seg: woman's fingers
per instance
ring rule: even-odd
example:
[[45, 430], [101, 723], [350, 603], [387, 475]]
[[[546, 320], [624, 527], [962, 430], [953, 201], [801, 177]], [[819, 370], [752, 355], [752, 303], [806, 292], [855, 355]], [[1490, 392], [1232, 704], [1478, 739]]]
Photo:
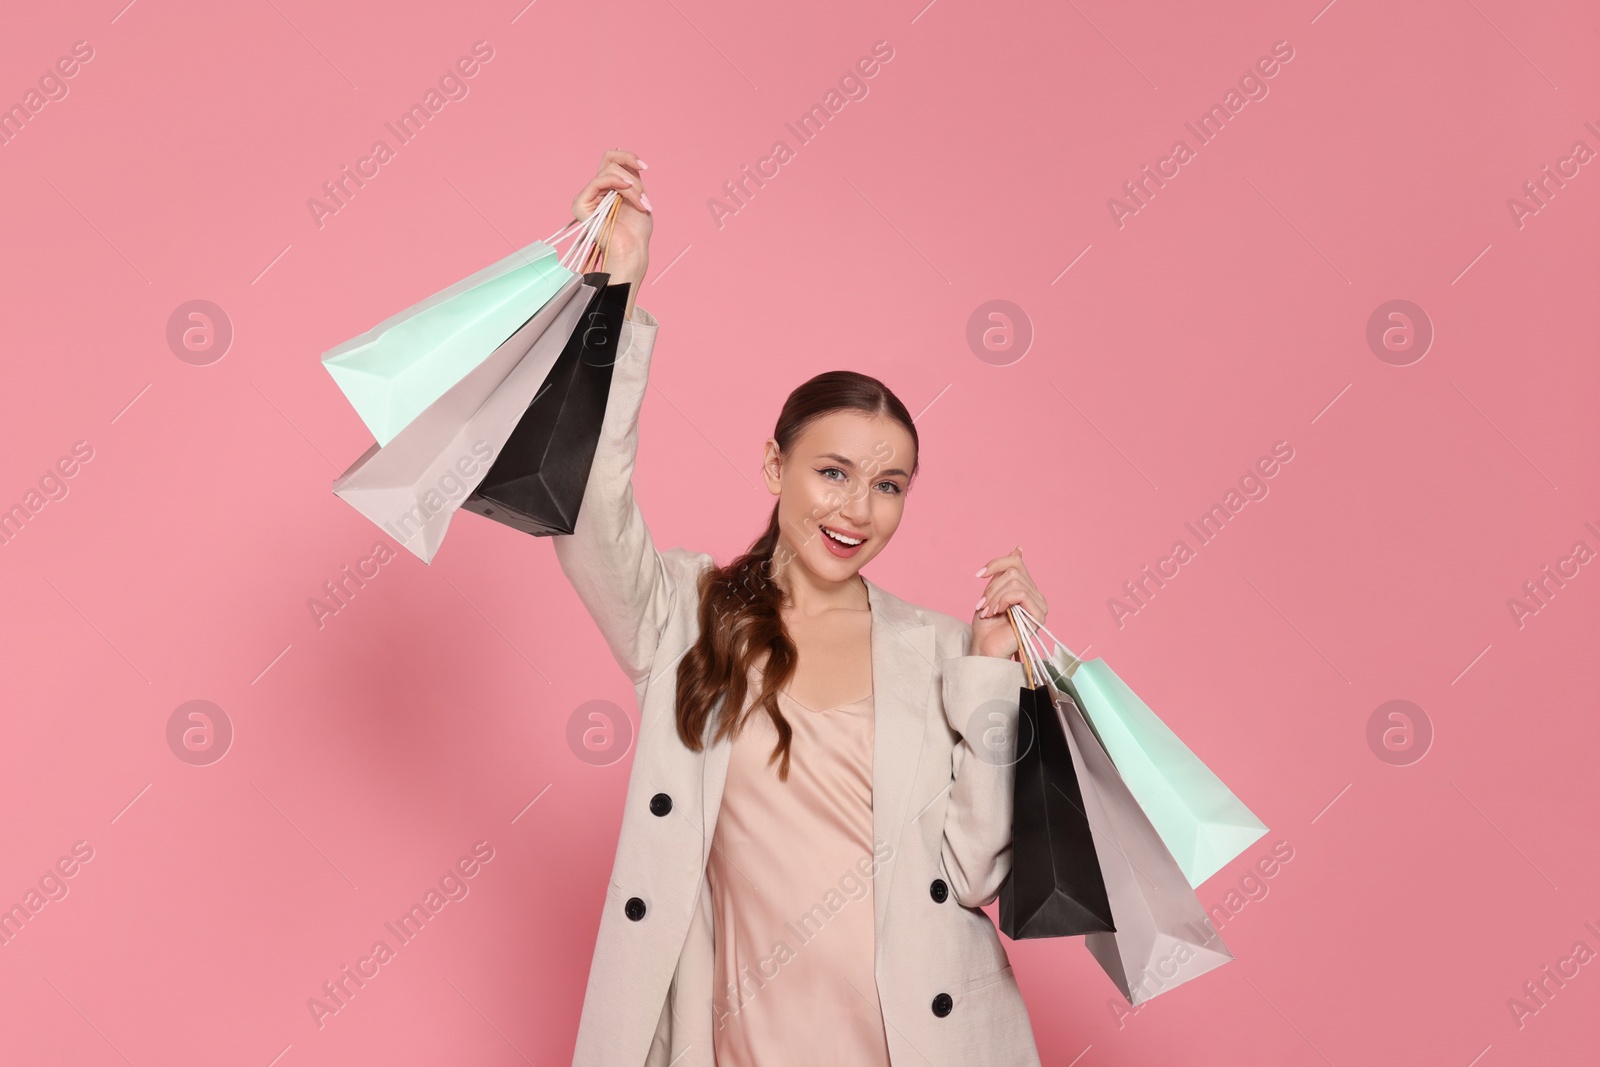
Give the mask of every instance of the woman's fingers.
[[622, 190], [636, 184], [633, 177], [620, 167], [608, 166], [600, 171], [585, 187], [579, 198], [595, 203], [605, 192], [613, 189]]
[[623, 200], [642, 212], [649, 214], [651, 210], [648, 200], [643, 191], [634, 184], [630, 184], [617, 187]]
[[603, 156], [602, 167], [608, 164], [617, 164], [628, 168], [636, 173], [647, 169], [647, 165], [634, 153], [618, 149], [605, 151]]
[[1019, 602], [1028, 592], [1027, 587], [1014, 578], [1009, 577], [993, 583], [984, 595], [981, 617], [995, 617], [1002, 613], [1013, 604]]
[[642, 188], [643, 181], [641, 176], [636, 171], [632, 171], [617, 163], [609, 163], [602, 168], [596, 177], [607, 176], [620, 178], [625, 186], [637, 186]]
[[[622, 162], [612, 162], [607, 165], [606, 171], [620, 178], [626, 183], [622, 186], [618, 187], [622, 197], [635, 207], [648, 214], [652, 209], [647, 195], [644, 190], [643, 181], [637, 170], [629, 170]], [[631, 153], [613, 153], [634, 158]]]
[[594, 178], [574, 202], [574, 217], [585, 220], [595, 210], [606, 193], [615, 189], [623, 199], [642, 212], [650, 213], [648, 202], [638, 185], [620, 173], [606, 173]]
[[990, 617], [997, 613], [996, 609], [1001, 605], [1008, 594], [1013, 593], [1019, 588], [1014, 577], [1008, 574], [995, 576], [987, 585], [977, 607], [981, 617]]
[[[1041, 622], [1045, 619], [1048, 605], [1022, 562], [1020, 546], [1010, 553], [992, 560], [979, 570], [977, 576], [988, 578], [984, 594], [974, 609], [977, 619], [993, 621], [986, 623], [986, 630], [1013, 606], [1021, 605], [1028, 613]], [[1015, 644], [1015, 635], [1010, 635], [1002, 642], [1009, 647]]]
[[979, 618], [997, 618], [1003, 615], [1013, 606], [1020, 605], [1036, 619], [1043, 621], [1043, 607], [1036, 595], [1027, 590], [1014, 589], [1006, 592], [986, 603], [979, 613]]
[[[976, 610], [983, 617], [994, 616], [1015, 603], [1020, 603], [1039, 619], [1043, 619], [1045, 601], [1022, 559], [1022, 548], [1020, 544], [1010, 552], [988, 561], [978, 569], [978, 577], [987, 577], [989, 581]], [[1031, 600], [1019, 600], [1020, 593], [1027, 593]]]
[[[609, 190], [616, 190], [622, 198], [639, 210], [649, 214], [651, 210], [648, 199], [643, 192], [642, 180], [617, 164], [608, 164], [590, 184], [590, 188], [594, 190], [594, 203], [598, 203], [599, 197]], [[592, 203], [589, 208], [594, 209]]]
[[1008, 567], [991, 579], [975, 610], [980, 612], [981, 617], [994, 617], [1014, 604], [1020, 603], [1036, 618], [1043, 621], [1047, 607], [1045, 600], [1025, 568], [1020, 566]]
[[1012, 583], [1022, 583], [1025, 587], [1032, 588], [1034, 583], [1024, 568], [1019, 567], [1008, 567], [995, 574], [988, 583], [985, 589], [985, 596], [994, 599], [996, 593], [1001, 589]]
[[1036, 620], [1043, 622], [1047, 616], [1047, 604], [1035, 586], [1030, 583], [1028, 587], [1020, 591], [1011, 604], [1020, 604]]
[[574, 213], [583, 210], [577, 218], [585, 218], [600, 202], [600, 197], [614, 189], [642, 212], [650, 210], [650, 200], [645, 199], [645, 183], [636, 170], [630, 170], [629, 163], [635, 155], [630, 152], [606, 152], [605, 162], [600, 163], [600, 169], [584, 188], [573, 203]]
[[983, 577], [995, 574], [1021, 564], [1020, 546], [1011, 553], [992, 560], [979, 569], [976, 576]]
[[574, 217], [581, 220], [589, 217], [596, 209], [605, 192], [614, 187], [606, 177], [597, 177], [589, 182], [573, 201], [573, 211]]

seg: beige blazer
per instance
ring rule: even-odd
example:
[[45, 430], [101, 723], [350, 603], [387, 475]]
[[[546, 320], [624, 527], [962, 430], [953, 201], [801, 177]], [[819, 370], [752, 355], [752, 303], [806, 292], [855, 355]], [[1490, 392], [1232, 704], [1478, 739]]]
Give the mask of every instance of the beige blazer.
[[[634, 499], [630, 480], [657, 321], [636, 307], [637, 321], [624, 324], [601, 436], [574, 534], [552, 538], [559, 563], [637, 691], [640, 720], [617, 851], [588, 981], [573, 1063], [577, 1067], [713, 1067], [713, 914], [706, 870], [727, 770], [730, 740], [693, 753], [676, 736], [675, 668], [698, 634], [696, 579], [713, 557], [679, 547], [658, 552]], [[869, 580], [875, 737], [872, 771], [874, 870], [876, 980], [892, 1062], [898, 1067], [1037, 1067], [1039, 1061], [1026, 1008], [995, 926], [980, 907], [994, 900], [1010, 866], [1011, 770], [1005, 759], [984, 758], [962, 732], [999, 725], [991, 716], [1008, 714], [1014, 728], [1023, 673], [1020, 662], [970, 654], [970, 624], [903, 601]]]

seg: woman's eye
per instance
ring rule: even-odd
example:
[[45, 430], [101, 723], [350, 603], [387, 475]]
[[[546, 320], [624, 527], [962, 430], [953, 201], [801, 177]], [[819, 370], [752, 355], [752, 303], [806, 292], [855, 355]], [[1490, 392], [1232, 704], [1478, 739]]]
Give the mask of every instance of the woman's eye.
[[841, 469], [832, 467], [822, 469], [819, 473], [823, 474], [824, 477], [828, 477], [832, 474], [844, 475], [844, 473]]
[[899, 485], [891, 480], [879, 483], [879, 489], [886, 489], [889, 493], [897, 494], [901, 492]]

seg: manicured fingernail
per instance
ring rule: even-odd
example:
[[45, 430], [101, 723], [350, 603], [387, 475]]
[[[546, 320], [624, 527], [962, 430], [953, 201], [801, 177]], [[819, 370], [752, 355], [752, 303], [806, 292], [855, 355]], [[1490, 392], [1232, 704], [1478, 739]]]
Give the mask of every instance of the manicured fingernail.
[[641, 194], [641, 201], [647, 212], [654, 212], [647, 194]]
[[985, 605], [986, 597], [981, 597], [979, 601], [976, 604], [974, 610], [977, 611], [981, 611]]
[[636, 161], [640, 170], [648, 169], [648, 164], [643, 161], [643, 160], [636, 157]]
[[984, 567], [980, 567], [978, 571], [976, 572], [975, 577], [983, 577], [986, 573], [987, 569], [986, 564]]

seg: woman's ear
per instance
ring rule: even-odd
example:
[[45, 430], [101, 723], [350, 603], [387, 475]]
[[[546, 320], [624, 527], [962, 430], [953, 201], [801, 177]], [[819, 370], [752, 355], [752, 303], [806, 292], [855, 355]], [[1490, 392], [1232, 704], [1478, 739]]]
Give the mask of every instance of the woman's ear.
[[769, 438], [764, 445], [763, 474], [769, 491], [774, 495], [779, 495], [781, 490], [782, 455], [775, 438]]

